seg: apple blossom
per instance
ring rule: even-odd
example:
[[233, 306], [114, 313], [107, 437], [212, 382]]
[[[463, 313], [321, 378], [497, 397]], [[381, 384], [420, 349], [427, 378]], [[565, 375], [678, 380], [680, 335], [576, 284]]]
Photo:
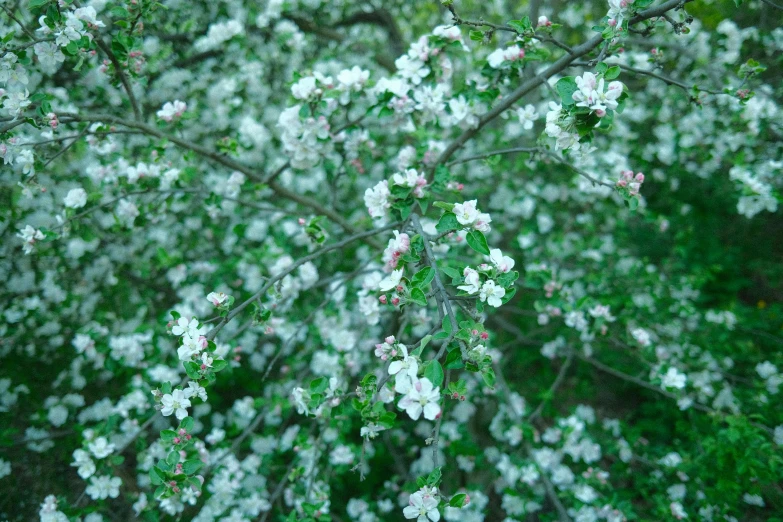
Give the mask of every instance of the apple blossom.
[[440, 398], [439, 387], [433, 387], [432, 382], [425, 377], [417, 380], [414, 379], [410, 387], [402, 399], [398, 402], [398, 406], [402, 409], [404, 409], [411, 419], [416, 420], [423, 414], [425, 419], [434, 421], [441, 412], [441, 408], [439, 405]]
[[63, 201], [64, 205], [68, 208], [72, 208], [74, 209], [81, 208], [85, 206], [87, 201], [87, 194], [85, 190], [81, 188], [77, 188], [69, 191]]
[[161, 412], [164, 416], [169, 416], [174, 413], [177, 419], [183, 419], [188, 415], [187, 408], [191, 406], [191, 401], [186, 396], [182, 389], [176, 389], [170, 394], [164, 394], [161, 398], [161, 403], [162, 407]]

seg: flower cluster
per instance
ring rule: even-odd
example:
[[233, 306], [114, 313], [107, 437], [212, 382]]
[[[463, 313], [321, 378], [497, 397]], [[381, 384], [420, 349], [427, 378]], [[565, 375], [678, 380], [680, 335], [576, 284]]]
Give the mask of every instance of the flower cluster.
[[484, 233], [489, 232], [491, 228], [489, 224], [492, 220], [489, 214], [480, 212], [477, 207], [477, 200], [471, 200], [463, 203], [455, 204], [452, 209], [458, 222], [465, 227], [474, 229]]
[[410, 250], [410, 238], [408, 234], [397, 231], [394, 231], [394, 238], [390, 239], [388, 244], [383, 254], [384, 270], [390, 272], [397, 268], [401, 256], [409, 252]]
[[645, 176], [640, 172], [635, 174], [630, 170], [621, 171], [621, 178], [616, 182], [616, 186], [620, 189], [625, 189], [622, 191], [630, 197], [638, 196], [640, 191], [641, 186], [645, 180]]

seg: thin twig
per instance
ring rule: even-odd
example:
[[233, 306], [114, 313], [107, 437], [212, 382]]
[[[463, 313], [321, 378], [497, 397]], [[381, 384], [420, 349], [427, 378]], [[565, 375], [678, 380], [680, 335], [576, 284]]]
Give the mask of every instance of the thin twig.
[[487, 159], [493, 156], [520, 152], [535, 153], [540, 152], [539, 147], [517, 147], [515, 148], [503, 149], [481, 154], [458, 159], [450, 162], [446, 166], [451, 166], [463, 163], [479, 160]]
[[539, 419], [546, 404], [553, 399], [557, 391], [564, 381], [566, 375], [573, 361], [573, 352], [567, 356], [567, 357], [561, 367], [555, 379], [547, 392], [545, 397], [529, 417], [528, 420], [531, 424]]
[[261, 297], [277, 282], [304, 264], [318, 258], [327, 253], [341, 248], [355, 241], [373, 236], [385, 231], [395, 228], [400, 225], [400, 222], [395, 222], [377, 229], [362, 232], [349, 237], [331, 245], [326, 246], [300, 259], [272, 278], [258, 291], [245, 301], [236, 307], [219, 323], [214, 327], [210, 331], [206, 336], [208, 340], [213, 340], [223, 327], [253, 302]]

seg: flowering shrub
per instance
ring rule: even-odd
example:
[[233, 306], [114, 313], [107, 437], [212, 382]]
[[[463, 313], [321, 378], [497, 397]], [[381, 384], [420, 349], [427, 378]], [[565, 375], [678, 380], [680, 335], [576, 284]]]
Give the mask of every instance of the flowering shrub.
[[3, 303], [0, 307], [0, 519], [25, 520], [361, 521], [467, 521], [783, 520], [783, 415], [778, 405], [783, 377], [779, 202], [783, 148], [780, 6], [768, 0], [729, 3], [670, 0], [512, 3], [283, 0], [263, 2], [24, 0], [0, 4], [0, 155]]

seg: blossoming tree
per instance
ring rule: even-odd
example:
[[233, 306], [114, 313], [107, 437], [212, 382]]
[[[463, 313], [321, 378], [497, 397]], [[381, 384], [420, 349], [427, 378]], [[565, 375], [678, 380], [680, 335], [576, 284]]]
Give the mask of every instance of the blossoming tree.
[[612, 0], [601, 2], [341, 1], [19, 0], [0, 4], [0, 102], [2, 323], [0, 331], [0, 519], [95, 522], [114, 519], [226, 521], [469, 521], [782, 520], [783, 419], [778, 394], [783, 378], [779, 195], [783, 152], [782, 88], [783, 7], [769, 1]]

